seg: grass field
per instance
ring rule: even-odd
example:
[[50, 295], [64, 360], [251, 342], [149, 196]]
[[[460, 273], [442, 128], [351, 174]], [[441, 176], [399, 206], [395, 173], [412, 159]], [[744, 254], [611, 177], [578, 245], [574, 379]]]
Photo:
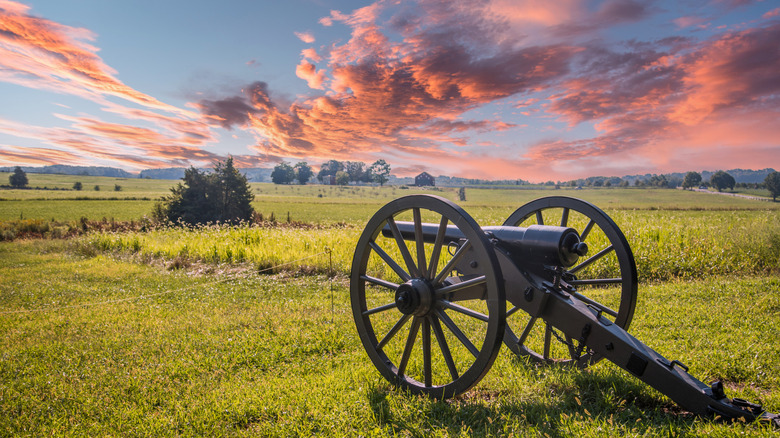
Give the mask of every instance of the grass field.
[[[504, 350], [480, 385], [454, 400], [438, 402], [398, 392], [380, 377], [363, 350], [352, 320], [346, 276], [359, 233], [373, 213], [391, 199], [411, 193], [433, 193], [456, 201], [482, 225], [500, 225], [518, 206], [542, 196], [565, 195], [586, 199], [607, 211], [625, 233], [636, 258], [640, 277], [639, 301], [630, 332], [667, 357], [689, 364], [691, 373], [702, 381], [725, 380], [728, 395], [762, 403], [769, 411], [780, 412], [780, 237], [779, 204], [676, 190], [616, 189], [555, 190], [467, 189], [467, 201], [457, 201], [457, 189], [253, 185], [256, 210], [277, 222], [241, 227], [212, 226], [193, 229], [159, 227], [142, 231], [92, 232], [70, 239], [0, 241], [0, 436], [707, 436], [766, 436], [780, 433], [758, 424], [718, 424], [693, 417], [612, 364], [602, 362], [584, 371], [533, 367]], [[60, 221], [58, 227], [79, 226], [79, 219], [139, 220], [175, 182], [30, 174], [30, 185], [71, 187], [79, 179], [86, 190], [0, 190], [0, 229], [27, 221]]]
[[[444, 188], [426, 189], [391, 187], [337, 187], [316, 185], [298, 186], [283, 186], [266, 183], [251, 183], [256, 196], [253, 207], [267, 218], [273, 213], [275, 217], [285, 219], [289, 213], [293, 220], [318, 223], [363, 223], [382, 205], [395, 198], [411, 193], [432, 193], [456, 201], [481, 223], [483, 218], [501, 222], [515, 209], [536, 198], [555, 195], [573, 196], [591, 202], [605, 210], [653, 210], [662, 206], [667, 210], [780, 210], [780, 204], [677, 190], [659, 189], [627, 189], [609, 188], [576, 190], [567, 188], [559, 189], [466, 189], [467, 201], [458, 201], [457, 188]], [[38, 219], [62, 221], [75, 221], [83, 217], [94, 220], [103, 218], [119, 220], [137, 220], [150, 213], [157, 199], [168, 194], [177, 181], [165, 180], [123, 179], [102, 177], [29, 174], [30, 186], [63, 189], [59, 190], [0, 190], [0, 221], [27, 219]], [[81, 181], [84, 189], [80, 191], [71, 190], [75, 181]], [[6, 174], [0, 173], [0, 181], [8, 180]], [[122, 187], [121, 191], [113, 191], [116, 184]], [[94, 186], [102, 187], [100, 191], [94, 191]]]
[[[485, 379], [472, 391], [451, 401], [438, 402], [395, 391], [382, 379], [365, 356], [352, 323], [345, 280], [314, 276], [262, 276], [235, 268], [214, 266], [211, 272], [192, 270], [167, 271], [160, 265], [142, 265], [100, 255], [85, 257], [69, 250], [67, 241], [35, 241], [0, 244], [0, 436], [595, 436], [767, 436], [778, 433], [758, 424], [724, 424], [702, 420], [683, 413], [668, 400], [609, 363], [600, 363], [584, 371], [533, 367], [514, 358], [505, 348]], [[780, 337], [780, 281], [775, 277], [721, 277], [692, 282], [675, 282], [643, 287], [631, 332], [661, 353], [690, 365], [692, 374], [704, 381], [725, 379], [729, 395], [762, 402], [769, 411], [780, 411], [780, 358], [775, 341]]]

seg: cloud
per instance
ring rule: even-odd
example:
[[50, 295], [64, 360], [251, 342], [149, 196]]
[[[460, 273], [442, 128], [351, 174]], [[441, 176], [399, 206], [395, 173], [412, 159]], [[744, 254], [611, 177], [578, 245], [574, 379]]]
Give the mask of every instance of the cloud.
[[[200, 113], [172, 106], [124, 84], [115, 77], [116, 72], [97, 55], [98, 48], [91, 44], [97, 37], [87, 29], [72, 27], [31, 15], [29, 7], [12, 1], [0, 1], [0, 80], [22, 86], [76, 96], [99, 104], [104, 112], [124, 118], [132, 123], [108, 123], [87, 115], [77, 117], [61, 114], [56, 116], [72, 124], [70, 128], [47, 128], [2, 120], [0, 132], [18, 137], [31, 139], [60, 148], [61, 157], [110, 160], [120, 165], [139, 166], [159, 166], [174, 163], [187, 163], [191, 160], [212, 160], [217, 156], [202, 150], [202, 146], [217, 139]], [[40, 153], [50, 157], [55, 156], [54, 149], [30, 148], [31, 154]], [[25, 162], [32, 163], [37, 159], [32, 157]]]
[[5, 165], [16, 165], [20, 164], [33, 165], [47, 165], [67, 163], [78, 163], [85, 157], [62, 150], [49, 148], [39, 148], [19, 147], [8, 145], [0, 145], [0, 164]]
[[[247, 127], [255, 131], [261, 140], [253, 147], [264, 155], [313, 159], [372, 157], [381, 154], [403, 157], [422, 155], [433, 158], [442, 154], [444, 144], [466, 145], [467, 141], [459, 137], [474, 133], [507, 130], [513, 125], [503, 122], [459, 119], [465, 112], [506, 97], [545, 89], [569, 73], [568, 63], [580, 49], [563, 45], [540, 47], [505, 46], [505, 50], [486, 52], [474, 48], [491, 46], [477, 28], [466, 38], [463, 33], [473, 23], [481, 29], [491, 29], [491, 23], [470, 10], [449, 7], [447, 1], [430, 5], [426, 19], [415, 23], [394, 19], [393, 29], [401, 31], [401, 41], [394, 40], [377, 20], [381, 13], [380, 3], [359, 9], [351, 14], [331, 13], [329, 23], [344, 23], [351, 28], [351, 38], [344, 44], [331, 46], [326, 59], [327, 69], [318, 69], [307, 60], [315, 54], [307, 51], [295, 72], [313, 88], [325, 90], [326, 95], [301, 99], [284, 109], [273, 103], [266, 87], [216, 101], [233, 105], [223, 109], [214, 103], [200, 102], [201, 111], [231, 125], [248, 123]], [[241, 106], [240, 116], [230, 110], [235, 106]], [[251, 101], [253, 110], [243, 106]]]
[[303, 59], [296, 68], [296, 75], [300, 78], [306, 80], [309, 87], [313, 89], [324, 89], [323, 85], [326, 79], [326, 75], [325, 70], [321, 70], [317, 71], [315, 65]]
[[71, 27], [42, 18], [29, 15], [29, 7], [10, 1], [4, 1], [0, 6], [0, 80], [28, 87], [74, 95], [90, 100], [103, 103], [106, 96], [114, 96], [145, 106], [179, 113], [177, 108], [164, 104], [156, 99], [127, 86], [114, 77], [115, 71], [103, 63], [102, 59], [96, 55], [98, 49], [89, 42], [95, 41], [95, 35], [87, 29]]
[[[665, 50], [661, 45], [641, 51], [623, 53], [592, 49], [582, 55], [590, 60], [578, 69], [578, 75], [563, 83], [563, 91], [553, 98], [548, 110], [573, 125], [591, 121], [600, 133], [595, 137], [568, 141], [554, 140], [541, 142], [530, 148], [524, 158], [564, 163], [578, 161], [583, 165], [591, 159], [613, 160], [622, 159], [647, 160], [661, 167], [673, 165], [679, 170], [691, 165], [674, 157], [699, 155], [697, 166], [716, 163], [705, 151], [719, 146], [724, 148], [718, 156], [722, 163], [728, 149], [735, 156], [730, 165], [739, 162], [745, 167], [754, 167], [777, 152], [780, 130], [771, 120], [777, 120], [780, 100], [780, 56], [767, 56], [778, 51], [776, 43], [780, 38], [780, 23], [771, 23], [765, 26], [723, 34], [701, 43]], [[745, 148], [752, 148], [756, 155], [743, 154]]]
[[[350, 12], [332, 11], [319, 24], [348, 31], [348, 38], [301, 50], [299, 63], [288, 68], [309, 85], [309, 92], [284, 101], [262, 80], [193, 102], [187, 109], [173, 107], [123, 84], [98, 55], [94, 33], [29, 15], [30, 8], [19, 3], [0, 0], [0, 80], [28, 87], [69, 94], [99, 103], [104, 116], [60, 114], [65, 127], [47, 128], [0, 120], [0, 132], [42, 142], [41, 152], [58, 150], [76, 157], [96, 158], [136, 166], [186, 165], [220, 158], [206, 147], [219, 141], [216, 129], [243, 130], [256, 139], [250, 149], [255, 155], [240, 155], [242, 163], [267, 163], [300, 158], [308, 161], [388, 159], [396, 169], [489, 177], [556, 178], [663, 165], [682, 166], [699, 153], [703, 163], [741, 148], [766, 161], [777, 151], [780, 69], [778, 8], [764, 14], [763, 20], [734, 24], [733, 30], [709, 29], [706, 41], [672, 35], [658, 41], [617, 41], [617, 29], [635, 22], [648, 27], [651, 18], [666, 20], [664, 32], [708, 23], [744, 3], [738, 0], [710, 3], [706, 20], [692, 10], [671, 22], [654, 3], [631, 0], [559, 0], [483, 0], [459, 3], [448, 0], [380, 1]], [[522, 138], [537, 121], [549, 127], [544, 140]], [[313, 32], [294, 33], [303, 43], [314, 44]], [[734, 154], [748, 168], [748, 154]], [[3, 145], [3, 151], [19, 152], [21, 147]], [[504, 116], [504, 108], [517, 109], [512, 116]], [[500, 137], [513, 139], [499, 144]]]
[[316, 40], [312, 33], [310, 32], [294, 32], [295, 35], [302, 41], [309, 44], [314, 43]]

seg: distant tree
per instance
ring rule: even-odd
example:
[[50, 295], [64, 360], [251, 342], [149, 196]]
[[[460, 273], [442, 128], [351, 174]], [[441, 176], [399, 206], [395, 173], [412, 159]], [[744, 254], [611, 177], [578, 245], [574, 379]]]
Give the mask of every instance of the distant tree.
[[336, 184], [341, 185], [348, 185], [350, 180], [349, 175], [346, 171], [340, 171], [335, 174], [335, 180]]
[[310, 180], [313, 175], [313, 171], [311, 167], [305, 162], [299, 162], [294, 166], [295, 174], [295, 179], [297, 179], [300, 184], [304, 185]]
[[382, 186], [388, 181], [390, 172], [390, 166], [384, 159], [380, 159], [375, 162], [369, 167], [368, 171], [371, 176], [373, 181], [378, 183]]
[[629, 180], [621, 180], [620, 184], [619, 182], [619, 187], [624, 188], [630, 187], [628, 186], [630, 185], [628, 181]]
[[278, 184], [288, 184], [292, 183], [295, 179], [295, 169], [286, 162], [283, 162], [275, 166], [271, 174], [271, 178], [273, 183]]
[[329, 179], [330, 176], [335, 176], [337, 172], [344, 170], [344, 164], [336, 160], [330, 160], [322, 165], [317, 175], [317, 179], [321, 182], [324, 182]]
[[28, 184], [28, 179], [26, 173], [18, 166], [16, 166], [13, 172], [9, 177], [9, 182], [12, 188], [25, 188]]
[[780, 172], [775, 171], [767, 175], [764, 181], [765, 186], [769, 190], [772, 195], [774, 201], [776, 201], [776, 197], [780, 195]]
[[721, 170], [713, 174], [710, 179], [710, 184], [718, 190], [719, 192], [726, 188], [733, 189], [735, 186], [735, 181], [733, 177], [729, 174]]
[[648, 180], [648, 185], [655, 187], [663, 188], [667, 188], [669, 187], [668, 182], [665, 176], [666, 175], [652, 175], [649, 181]]
[[350, 181], [359, 182], [365, 180], [366, 167], [365, 163], [361, 162], [353, 161], [348, 161], [344, 163], [344, 170], [348, 173]]
[[682, 185], [683, 189], [688, 189], [699, 186], [702, 180], [701, 174], [697, 172], [693, 171], [688, 171], [684, 177]]
[[95, 191], [100, 191], [100, 187], [99, 185], [95, 185], [94, 188]]
[[83, 187], [82, 183], [80, 182], [75, 182], [73, 185], [73, 189], [77, 191], [81, 191]]
[[118, 192], [122, 190], [122, 189], [121, 185], [117, 184], [115, 184], [114, 191]]
[[228, 223], [235, 223], [246, 220], [250, 220], [254, 212], [251, 202], [254, 198], [246, 176], [242, 175], [234, 166], [232, 156], [225, 161], [216, 163], [212, 173], [207, 173], [191, 167], [185, 171], [183, 182], [171, 189], [172, 193], [155, 206], [154, 216], [158, 219], [174, 223], [180, 222], [192, 225], [218, 221]]
[[465, 186], [462, 186], [458, 191], [458, 195], [459, 201], [466, 201], [466, 190]]

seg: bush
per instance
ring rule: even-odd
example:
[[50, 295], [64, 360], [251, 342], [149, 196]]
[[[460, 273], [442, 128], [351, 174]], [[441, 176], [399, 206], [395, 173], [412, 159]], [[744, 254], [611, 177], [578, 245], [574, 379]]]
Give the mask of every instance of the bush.
[[181, 223], [192, 225], [219, 222], [228, 223], [237, 223], [251, 220], [254, 212], [251, 203], [254, 198], [246, 177], [239, 172], [233, 165], [233, 160], [231, 156], [225, 163], [220, 162], [216, 164], [213, 173], [202, 172], [193, 167], [185, 171], [184, 182], [171, 189], [172, 194], [164, 199], [154, 207], [153, 216], [162, 222]]

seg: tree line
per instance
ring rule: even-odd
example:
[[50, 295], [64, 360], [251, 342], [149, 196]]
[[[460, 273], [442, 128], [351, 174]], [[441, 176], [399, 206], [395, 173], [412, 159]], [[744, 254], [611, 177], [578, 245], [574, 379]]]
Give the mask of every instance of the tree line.
[[[770, 191], [774, 200], [780, 193], [780, 172], [773, 172], [767, 175], [762, 183], [737, 183], [732, 175], [722, 170], [712, 174], [709, 179], [705, 180], [700, 173], [693, 171], [687, 172], [684, 177], [669, 175], [649, 175], [645, 178], [637, 178], [633, 180], [633, 186], [641, 188], [647, 187], [652, 188], [677, 188], [690, 189], [703, 186], [713, 188], [719, 191], [727, 189], [732, 190], [736, 188], [753, 188], [758, 189], [765, 188]], [[617, 177], [608, 177], [596, 176], [583, 179], [572, 180], [565, 182], [559, 182], [547, 181], [544, 185], [560, 187], [565, 185], [571, 187], [628, 187], [632, 185], [629, 180]]]
[[[351, 182], [358, 183], [376, 183], [383, 185], [388, 181], [391, 168], [385, 160], [381, 159], [368, 166], [365, 162], [330, 160], [321, 165], [316, 177], [319, 182], [324, 184], [347, 185]], [[273, 184], [292, 184], [296, 181], [300, 184], [307, 184], [315, 174], [308, 162], [300, 162], [293, 165], [284, 161], [274, 167], [271, 177]]]

